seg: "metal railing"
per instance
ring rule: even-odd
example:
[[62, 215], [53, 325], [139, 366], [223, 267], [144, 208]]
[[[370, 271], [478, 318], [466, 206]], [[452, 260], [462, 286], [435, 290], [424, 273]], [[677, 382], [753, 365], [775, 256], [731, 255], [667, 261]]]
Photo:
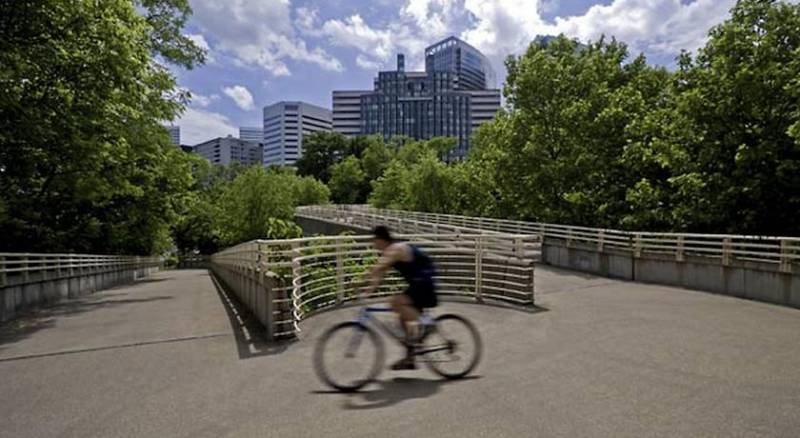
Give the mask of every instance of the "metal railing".
[[539, 235], [543, 241], [557, 241], [567, 246], [581, 244], [598, 251], [614, 250], [629, 253], [635, 258], [647, 255], [664, 255], [682, 262], [688, 255], [718, 260], [723, 266], [731, 264], [734, 260], [759, 262], [774, 265], [780, 272], [791, 273], [795, 265], [800, 264], [800, 238], [717, 234], [636, 232], [499, 219], [372, 208], [364, 205], [347, 205], [343, 206], [316, 206], [298, 207], [296, 215], [365, 228], [381, 224], [402, 229], [413, 223], [422, 228], [448, 227], [479, 232], [495, 232]]
[[78, 276], [96, 274], [105, 272], [153, 267], [160, 266], [163, 262], [162, 258], [156, 257], [122, 256], [75, 254], [6, 253], [0, 253], [0, 287], [12, 286], [45, 281], [49, 281]]
[[[274, 275], [283, 280], [272, 284], [270, 293], [273, 301], [272, 332], [277, 337], [296, 334], [299, 330], [299, 322], [317, 312], [355, 299], [355, 284], [377, 257], [369, 236], [348, 236], [344, 235], [283, 240], [258, 240], [238, 245], [215, 254], [211, 259], [212, 264], [243, 276], [257, 277], [267, 275]], [[480, 301], [491, 299], [526, 305], [534, 304], [534, 255], [540, 254], [540, 243], [537, 236], [498, 233], [468, 234], [424, 234], [402, 235], [398, 237], [420, 247], [433, 258], [437, 273], [435, 278], [440, 295], [447, 297], [460, 297]], [[393, 273], [387, 278], [376, 295], [381, 296], [396, 293], [404, 287], [404, 282]], [[242, 301], [256, 301], [248, 297]]]

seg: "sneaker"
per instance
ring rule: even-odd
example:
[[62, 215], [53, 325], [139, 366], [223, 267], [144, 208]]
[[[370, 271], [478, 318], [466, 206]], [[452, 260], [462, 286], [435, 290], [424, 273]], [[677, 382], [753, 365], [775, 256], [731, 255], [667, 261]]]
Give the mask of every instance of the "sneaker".
[[394, 363], [391, 367], [391, 369], [396, 371], [403, 370], [416, 370], [416, 364], [413, 358], [406, 357]]

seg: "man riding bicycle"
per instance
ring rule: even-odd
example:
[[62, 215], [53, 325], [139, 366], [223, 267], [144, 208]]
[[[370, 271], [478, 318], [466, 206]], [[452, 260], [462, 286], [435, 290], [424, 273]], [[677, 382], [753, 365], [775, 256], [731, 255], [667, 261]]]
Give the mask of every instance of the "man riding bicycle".
[[407, 340], [407, 349], [406, 356], [392, 366], [393, 370], [416, 369], [413, 343], [425, 336], [425, 326], [419, 326], [419, 331], [415, 332], [413, 324], [419, 320], [423, 308], [435, 307], [438, 303], [434, 279], [435, 271], [431, 259], [417, 247], [409, 244], [395, 241], [387, 227], [379, 226], [374, 229], [373, 236], [373, 245], [380, 253], [380, 258], [370, 270], [366, 279], [369, 283], [365, 290], [365, 294], [371, 294], [379, 288], [382, 280], [389, 269], [394, 268], [399, 272], [409, 285], [405, 291], [392, 297], [391, 306], [398, 315]]

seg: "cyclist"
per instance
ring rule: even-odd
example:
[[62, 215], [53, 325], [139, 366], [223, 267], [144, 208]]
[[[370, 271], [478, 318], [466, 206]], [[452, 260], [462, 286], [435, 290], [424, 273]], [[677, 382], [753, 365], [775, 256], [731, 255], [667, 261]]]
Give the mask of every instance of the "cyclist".
[[416, 369], [414, 358], [414, 342], [424, 338], [426, 327], [418, 324], [419, 331], [415, 333], [414, 323], [419, 321], [421, 313], [424, 308], [435, 307], [438, 303], [434, 279], [435, 271], [431, 259], [417, 247], [407, 243], [398, 242], [394, 240], [388, 228], [384, 226], [377, 226], [373, 232], [373, 245], [380, 253], [379, 259], [367, 274], [369, 283], [365, 290], [368, 295], [376, 291], [387, 271], [392, 268], [396, 269], [408, 283], [408, 287], [405, 291], [392, 297], [391, 304], [394, 311], [399, 315], [400, 323], [406, 336], [407, 351], [405, 357], [391, 366], [393, 370]]

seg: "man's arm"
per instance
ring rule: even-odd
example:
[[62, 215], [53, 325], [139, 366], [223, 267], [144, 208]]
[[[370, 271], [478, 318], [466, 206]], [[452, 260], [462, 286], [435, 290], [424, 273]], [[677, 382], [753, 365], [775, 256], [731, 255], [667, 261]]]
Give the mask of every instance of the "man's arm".
[[391, 269], [395, 262], [401, 259], [402, 255], [402, 248], [398, 245], [393, 245], [385, 250], [383, 254], [368, 272], [364, 281], [368, 285], [365, 290], [365, 294], [369, 295], [375, 292], [380, 285], [383, 278], [388, 270]]

